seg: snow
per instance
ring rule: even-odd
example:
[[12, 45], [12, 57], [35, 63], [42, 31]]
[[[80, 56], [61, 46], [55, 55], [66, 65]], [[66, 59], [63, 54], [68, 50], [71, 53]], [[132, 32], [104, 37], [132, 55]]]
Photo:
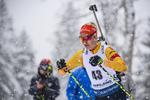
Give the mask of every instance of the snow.
[[[48, 58], [52, 59], [51, 55], [55, 51], [54, 47], [58, 37], [55, 37], [56, 34], [54, 34], [55, 30], [61, 30], [63, 33], [63, 28], [57, 25], [61, 17], [61, 14], [64, 13], [64, 9], [68, 6], [66, 6], [69, 0], [63, 0], [59, 1], [59, 0], [52, 1], [46, 0], [42, 1], [38, 0], [37, 1], [31, 0], [33, 1], [27, 0], [7, 0], [8, 9], [9, 13], [13, 20], [13, 26], [15, 30], [13, 31], [19, 35], [22, 31], [22, 30], [26, 30], [26, 31], [30, 38], [32, 43], [33, 44], [32, 49], [34, 49], [35, 57], [35, 64], [38, 65], [41, 59], [44, 58]], [[132, 25], [137, 23], [141, 24], [142, 22], [142, 25], [138, 26], [137, 31], [136, 38], [139, 38], [134, 42], [135, 48], [134, 55], [138, 55], [137, 53], [139, 49], [142, 52], [150, 53], [150, 50], [146, 47], [141, 44], [141, 41], [145, 41], [145, 37], [148, 37], [142, 31], [147, 29], [146, 24], [147, 26], [147, 18], [150, 17], [150, 12], [149, 14], [150, 5], [149, 7], [150, 1], [148, 0], [139, 0], [134, 3], [134, 9], [130, 9], [129, 5], [128, 4], [129, 13], [131, 13], [135, 10], [136, 13], [135, 18], [136, 18], [135, 23], [131, 23], [131, 20], [129, 20], [130, 25], [128, 26], [130, 31]], [[117, 27], [124, 25], [124, 13], [123, 9], [120, 9], [119, 13], [119, 17], [117, 21], [119, 24], [118, 26], [115, 21], [115, 16], [107, 16], [105, 17], [109, 20], [106, 21], [111, 23], [106, 27], [107, 29], [111, 29], [110, 33], [113, 34], [117, 34], [119, 38], [112, 41], [116, 42], [119, 47], [124, 47], [127, 52], [129, 48], [126, 46], [130, 43], [124, 39], [123, 35], [122, 31], [125, 30], [123, 27], [121, 31], [116, 30], [116, 26]], [[76, 2], [74, 4], [79, 13], [76, 17], [83, 17], [79, 19], [79, 26], [77, 26], [78, 30], [82, 24], [88, 21], [93, 21], [95, 20], [92, 14], [92, 12], [89, 12], [88, 7], [92, 4], [96, 2], [98, 7], [100, 8], [97, 2], [98, 1], [87, 2], [80, 0], [82, 1]], [[14, 84], [14, 91], [17, 93], [22, 93], [22, 89], [17, 80], [13, 78], [15, 76], [11, 73], [14, 69], [15, 68], [8, 64], [5, 70], [2, 70], [9, 74], [10, 72], [10, 77], [9, 81], [13, 82], [8, 84]], [[139, 72], [137, 71], [143, 69], [136, 66], [142, 65], [139, 58], [135, 57], [133, 61], [133, 67], [132, 69], [134, 74], [133, 78], [136, 80], [144, 78], [142, 77], [136, 77], [141, 74], [136, 72]], [[25, 78], [23, 79], [28, 80], [32, 77], [25, 74], [29, 73], [32, 68], [36, 71], [37, 69], [29, 64], [30, 65], [26, 65], [23, 69], [23, 72], [19, 73], [15, 73], [17, 74], [17, 78]], [[59, 77], [61, 77], [60, 82], [62, 86], [66, 86], [67, 81], [66, 81], [69, 75], [63, 76], [58, 76], [57, 69], [54, 68], [55, 72], [53, 73]], [[8, 55], [10, 51], [14, 52], [18, 52], [23, 50], [22, 49], [18, 47], [19, 48], [14, 48], [10, 43], [4, 47], [11, 49], [4, 52]], [[97, 15], [101, 24], [103, 32], [104, 32], [104, 36], [106, 36], [103, 22], [102, 18], [103, 18], [101, 9], [99, 9], [97, 13]], [[69, 59], [76, 50], [78, 48], [70, 48], [70, 51], [66, 52], [66, 50], [62, 53], [69, 53], [66, 55], [70, 57], [66, 58]], [[118, 8], [117, 7], [119, 6], [113, 6], [113, 8], [102, 9], [104, 10], [108, 13], [117, 13], [113, 10]], [[15, 55], [19, 58], [16, 59], [23, 59], [27, 61], [31, 61], [30, 60], [26, 55], [18, 56], [18, 54]], [[63, 87], [63, 89], [61, 92], [62, 97], [58, 98], [57, 99], [57, 100], [61, 100], [62, 98], [66, 98], [65, 93], [66, 95], [65, 91], [66, 87]], [[2, 82], [2, 86], [7, 93], [11, 95], [11, 92], [9, 88], [3, 83]], [[10, 31], [6, 34], [5, 34], [7, 38], [3, 42], [2, 40], [2, 45], [7, 39], [13, 37], [12, 36], [12, 31]], [[0, 64], [5, 65], [5, 62], [6, 63], [4, 59], [0, 57]], [[63, 49], [66, 44], [65, 43], [66, 39], [62, 39]], [[126, 37], [126, 39], [130, 39], [133, 35], [134, 34], [131, 34]], [[118, 1], [110, 1], [114, 3], [109, 3], [110, 5], [114, 5]], [[28, 50], [26, 46], [24, 46], [23, 45], [24, 51]], [[18, 62], [14, 60], [11, 61], [14, 62], [14, 65], [19, 63]], [[104, 0], [103, 2], [104, 4], [108, 2], [110, 0]], [[20, 64], [16, 71], [19, 72], [19, 67], [23, 67]], [[86, 18], [81, 16], [87, 13]], [[114, 18], [114, 20], [111, 22], [110, 17]], [[140, 93], [145, 90], [140, 89], [139, 92]], [[73, 32], [73, 28], [76, 28], [72, 27], [71, 33]], [[66, 54], [62, 55], [59, 55], [62, 57]], [[55, 62], [52, 62], [54, 65], [55, 67]], [[150, 82], [146, 84], [149, 86]], [[16, 41], [16, 44], [18, 44], [18, 41]], [[149, 99], [149, 96], [145, 98]], [[65, 33], [61, 34], [64, 36]], [[10, 57], [13, 59], [13, 56]], [[69, 25], [73, 26], [73, 24]], [[75, 33], [79, 33], [79, 31]], [[112, 31], [113, 29], [113, 33], [111, 33]], [[12, 97], [14, 96], [12, 93]], [[138, 21], [141, 20], [141, 22]], [[66, 21], [68, 20], [67, 18]], [[69, 46], [69, 41], [68, 44]]]

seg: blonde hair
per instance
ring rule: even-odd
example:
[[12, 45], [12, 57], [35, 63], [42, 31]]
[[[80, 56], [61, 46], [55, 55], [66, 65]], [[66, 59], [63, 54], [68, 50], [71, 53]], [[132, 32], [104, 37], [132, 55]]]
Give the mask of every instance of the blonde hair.
[[96, 28], [97, 30], [97, 27], [95, 23], [93, 22], [89, 22], [84, 25], [89, 25]]

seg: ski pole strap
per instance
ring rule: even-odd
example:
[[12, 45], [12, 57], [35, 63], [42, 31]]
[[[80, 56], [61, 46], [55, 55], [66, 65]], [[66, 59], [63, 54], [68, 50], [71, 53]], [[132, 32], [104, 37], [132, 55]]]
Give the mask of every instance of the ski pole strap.
[[96, 64], [102, 64], [103, 63], [103, 59], [99, 59], [101, 60]]
[[107, 75], [109, 75], [109, 77], [111, 77], [114, 82], [119, 86], [120, 86], [120, 87], [132, 100], [136, 100], [122, 87], [110, 74], [100, 65], [100, 67], [104, 70]]
[[38, 95], [36, 95], [36, 98], [40, 99], [41, 97]]
[[[41, 99], [41, 97], [38, 95], [36, 95], [36, 98]], [[42, 100], [44, 100], [44, 96], [43, 97], [42, 95]]]
[[[84, 89], [82, 86], [76, 79], [70, 71], [66, 68], [67, 71], [71, 76], [74, 80], [79, 86], [89, 99], [92, 100], [92, 99], [89, 95]], [[58, 66], [57, 69], [59, 69]]]

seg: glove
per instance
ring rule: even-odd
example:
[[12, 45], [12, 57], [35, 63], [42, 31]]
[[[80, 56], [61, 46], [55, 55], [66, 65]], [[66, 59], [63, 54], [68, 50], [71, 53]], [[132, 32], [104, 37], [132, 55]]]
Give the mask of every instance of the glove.
[[93, 66], [96, 66], [98, 64], [102, 64], [103, 63], [103, 59], [97, 55], [95, 56], [94, 56], [89, 59], [89, 63]]
[[40, 89], [42, 89], [44, 87], [43, 84], [42, 84], [38, 82], [37, 84], [37, 88]]
[[60, 59], [59, 61], [58, 59], [56, 63], [58, 68], [61, 69], [67, 66], [66, 65], [66, 64], [64, 59]]

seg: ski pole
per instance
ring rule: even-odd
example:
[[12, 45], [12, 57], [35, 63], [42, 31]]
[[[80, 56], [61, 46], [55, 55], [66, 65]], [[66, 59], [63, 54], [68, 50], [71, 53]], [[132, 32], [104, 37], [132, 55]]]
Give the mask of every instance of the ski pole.
[[[76, 79], [70, 71], [66, 68], [67, 71], [71, 76], [74, 80], [79, 86], [82, 90], [87, 96], [90, 100], [92, 100], [92, 99], [89, 95], [84, 89], [82, 86]], [[59, 70], [58, 66], [57, 69]]]
[[[103, 35], [102, 31], [97, 18], [95, 11], [97, 11], [97, 9], [96, 5], [91, 5], [89, 8], [89, 10], [93, 11], [94, 16], [96, 20], [97, 24], [101, 34], [101, 38], [104, 42], [105, 40], [105, 39]], [[106, 68], [104, 68], [99, 64], [98, 64], [105, 72], [108, 76], [112, 78], [112, 81], [113, 79], [115, 83], [119, 86], [120, 86], [120, 87], [132, 100], [136, 100], [122, 87], [109, 73], [104, 69]]]
[[104, 70], [107, 75], [110, 75], [108, 76], [112, 78], [112, 80], [114, 80], [117, 85], [121, 87], [120, 88], [133, 100], [136, 100], [122, 87], [110, 74], [99, 64], [100, 67]]

